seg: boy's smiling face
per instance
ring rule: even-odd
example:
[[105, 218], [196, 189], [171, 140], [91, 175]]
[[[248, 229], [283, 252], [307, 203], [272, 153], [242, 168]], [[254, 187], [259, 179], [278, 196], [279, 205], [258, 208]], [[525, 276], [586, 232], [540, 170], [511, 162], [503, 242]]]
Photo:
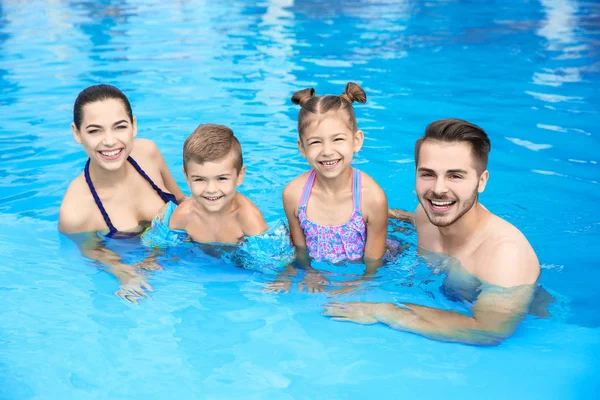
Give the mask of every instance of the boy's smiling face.
[[219, 160], [209, 161], [201, 164], [193, 161], [188, 162], [184, 171], [187, 182], [194, 198], [198, 204], [208, 212], [213, 213], [217, 213], [225, 211], [235, 196], [238, 186], [242, 184], [245, 173], [245, 168], [243, 165], [238, 173], [234, 165], [234, 157], [232, 152], [227, 156]]

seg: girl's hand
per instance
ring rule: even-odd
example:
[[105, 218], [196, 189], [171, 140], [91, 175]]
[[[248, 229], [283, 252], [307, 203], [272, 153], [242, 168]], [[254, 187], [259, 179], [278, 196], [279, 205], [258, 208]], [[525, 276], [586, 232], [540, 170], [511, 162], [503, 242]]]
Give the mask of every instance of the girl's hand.
[[323, 277], [320, 273], [313, 270], [314, 271], [307, 272], [303, 280], [298, 283], [298, 287], [299, 291], [303, 291], [305, 287], [308, 293], [321, 293], [325, 292], [325, 285], [329, 285], [328, 280]]

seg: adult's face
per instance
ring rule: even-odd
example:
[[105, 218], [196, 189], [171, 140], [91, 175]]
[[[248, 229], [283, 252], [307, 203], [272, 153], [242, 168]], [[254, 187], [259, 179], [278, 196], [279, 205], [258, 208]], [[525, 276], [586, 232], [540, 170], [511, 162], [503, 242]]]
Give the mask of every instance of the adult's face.
[[488, 172], [479, 173], [476, 169], [476, 161], [473, 156], [471, 146], [468, 142], [443, 142], [432, 140], [426, 140], [421, 146], [419, 153], [419, 162], [417, 166], [416, 183], [416, 190], [419, 201], [432, 224], [439, 227], [446, 227], [456, 222], [464, 215], [477, 203], [478, 194], [484, 191], [488, 176]]
[[107, 99], [86, 104], [83, 108], [81, 125], [79, 129], [73, 122], [72, 127], [75, 139], [81, 144], [93, 163], [106, 170], [113, 171], [122, 167], [133, 148], [134, 138], [137, 133], [135, 116], [131, 121], [122, 101], [117, 99]]

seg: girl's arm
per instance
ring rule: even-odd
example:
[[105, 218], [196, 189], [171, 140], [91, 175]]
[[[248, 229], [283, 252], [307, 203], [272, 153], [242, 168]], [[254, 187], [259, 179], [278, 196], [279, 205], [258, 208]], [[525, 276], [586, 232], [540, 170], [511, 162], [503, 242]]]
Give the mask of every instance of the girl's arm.
[[297, 216], [297, 209], [300, 199], [302, 186], [297, 184], [298, 179], [296, 179], [286, 186], [282, 194], [284, 210], [288, 221], [293, 244], [297, 247], [305, 248], [306, 246], [305, 236]]
[[367, 237], [365, 247], [364, 256], [365, 260], [379, 260], [384, 254], [387, 235], [388, 213], [388, 204], [386, 196], [384, 192], [378, 184], [369, 177], [363, 174], [366, 179], [363, 180], [363, 199], [362, 201], [365, 219], [367, 226]]

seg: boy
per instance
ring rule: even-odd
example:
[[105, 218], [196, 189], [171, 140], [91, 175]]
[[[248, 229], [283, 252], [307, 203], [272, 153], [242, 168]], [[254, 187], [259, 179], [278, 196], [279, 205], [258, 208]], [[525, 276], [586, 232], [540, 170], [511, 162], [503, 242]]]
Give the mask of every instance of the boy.
[[237, 187], [242, 184], [245, 173], [240, 143], [229, 127], [213, 124], [202, 124], [185, 140], [183, 154], [183, 170], [192, 195], [177, 206], [171, 217], [168, 225], [170, 229], [185, 231], [195, 242], [212, 242], [238, 244], [244, 236], [254, 236], [264, 233], [268, 227], [260, 211], [251, 200], [236, 191]]

